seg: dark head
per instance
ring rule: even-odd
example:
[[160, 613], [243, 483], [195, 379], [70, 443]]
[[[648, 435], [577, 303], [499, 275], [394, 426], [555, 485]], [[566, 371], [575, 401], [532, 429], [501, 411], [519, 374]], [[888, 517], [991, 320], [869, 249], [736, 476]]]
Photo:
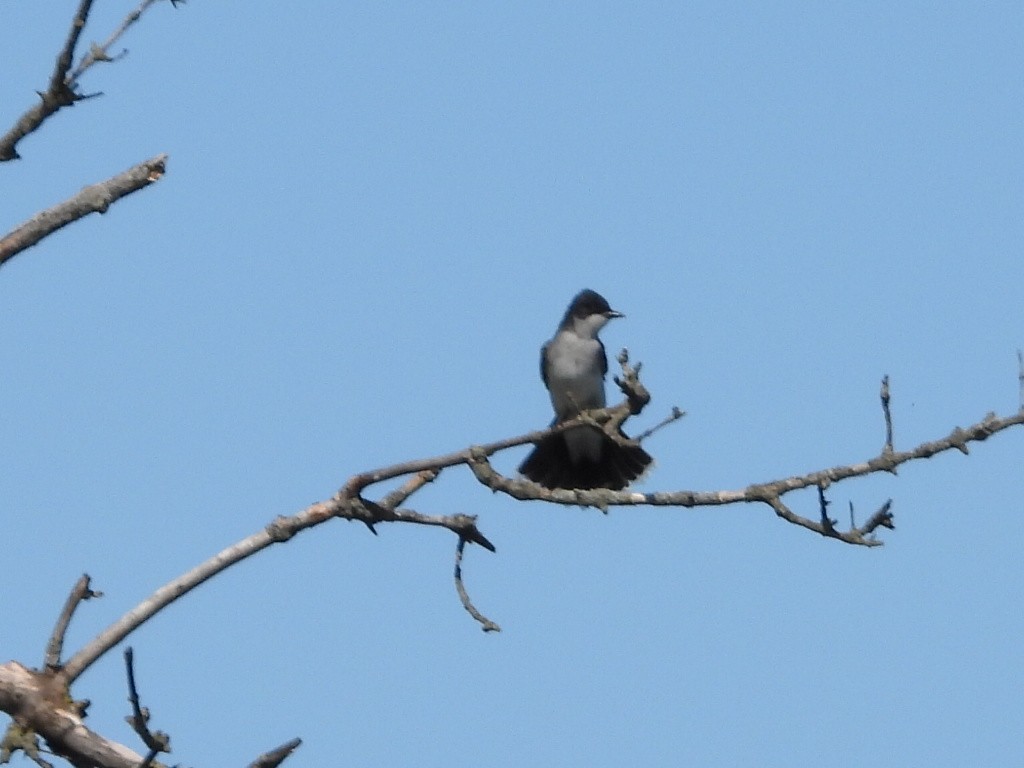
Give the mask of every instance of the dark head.
[[613, 310], [605, 298], [593, 290], [585, 289], [576, 295], [571, 302], [561, 323], [560, 328], [574, 327], [584, 335], [593, 337], [608, 321], [614, 318], [625, 317], [622, 313]]

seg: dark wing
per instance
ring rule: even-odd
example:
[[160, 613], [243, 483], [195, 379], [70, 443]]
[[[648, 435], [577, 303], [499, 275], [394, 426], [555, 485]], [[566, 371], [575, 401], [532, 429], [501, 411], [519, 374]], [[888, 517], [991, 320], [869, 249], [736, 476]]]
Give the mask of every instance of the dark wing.
[[608, 368], [608, 362], [605, 348], [602, 342], [598, 338], [598, 342], [600, 347], [600, 356], [602, 379], [606, 376]]
[[540, 362], [540, 374], [545, 387], [548, 387], [547, 362], [547, 353], [548, 347], [551, 342], [549, 341], [544, 344], [541, 349]]

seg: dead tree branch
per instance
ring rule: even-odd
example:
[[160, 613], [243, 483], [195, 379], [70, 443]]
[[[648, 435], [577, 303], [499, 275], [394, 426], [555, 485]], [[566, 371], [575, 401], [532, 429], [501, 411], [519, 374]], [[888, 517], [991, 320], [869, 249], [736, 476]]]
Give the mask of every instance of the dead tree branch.
[[129, 692], [129, 701], [132, 707], [132, 714], [125, 718], [128, 723], [140, 738], [149, 750], [139, 768], [145, 768], [150, 765], [158, 753], [171, 753], [170, 742], [170, 737], [162, 731], [152, 732], [149, 727], [150, 714], [149, 710], [141, 705], [135, 679], [133, 649], [129, 647], [124, 650], [124, 655]]
[[[891, 472], [906, 462], [926, 458], [955, 448], [967, 454], [969, 443], [983, 441], [992, 435], [1024, 422], [1024, 411], [1003, 419], [992, 414], [966, 429], [956, 428], [946, 438], [924, 443], [908, 451], [886, 451], [866, 461], [748, 486], [741, 490], [651, 492], [592, 490], [549, 490], [527, 480], [506, 478], [493, 468], [488, 458], [503, 450], [542, 439], [549, 434], [583, 424], [602, 424], [617, 431], [622, 420], [636, 408], [637, 392], [646, 393], [624, 355], [620, 357], [627, 400], [614, 407], [588, 412], [555, 427], [431, 458], [401, 463], [354, 475], [333, 498], [314, 504], [295, 515], [279, 517], [264, 529], [226, 549], [161, 588], [97, 636], [69, 660], [61, 671], [68, 685], [101, 656], [163, 608], [228, 567], [276, 543], [283, 543], [298, 533], [334, 518], [361, 522], [371, 529], [382, 522], [400, 522], [446, 528], [459, 537], [494, 551], [494, 545], [478, 530], [475, 517], [466, 515], [430, 515], [397, 506], [430, 481], [444, 468], [466, 464], [482, 484], [520, 500], [540, 500], [566, 505], [590, 506], [605, 510], [612, 506], [675, 506], [684, 508], [758, 502], [769, 506], [782, 519], [826, 537], [856, 545], [875, 546], [881, 544], [871, 536], [878, 527], [894, 528], [889, 502], [863, 526], [840, 531], [826, 514], [815, 520], [798, 515], [781, 500], [784, 495], [809, 487], [818, 487], [823, 494], [833, 483], [882, 471]], [[363, 498], [362, 493], [373, 484], [409, 475], [406, 484], [376, 502]]]
[[825, 536], [851, 544], [874, 546], [881, 544], [869, 535], [879, 527], [894, 528], [888, 502], [884, 506], [885, 514], [876, 514], [863, 526], [840, 532], [827, 517], [814, 520], [797, 515], [782, 502], [782, 497], [790, 492], [817, 486], [823, 490], [840, 481], [880, 472], [895, 473], [897, 467], [910, 461], [927, 458], [954, 448], [967, 455], [969, 442], [982, 442], [994, 434], [1024, 423], [1024, 410], [1012, 416], [1000, 417], [990, 413], [984, 419], [964, 429], [957, 427], [947, 437], [921, 444], [907, 451], [883, 450], [878, 456], [858, 463], [833, 467], [802, 475], [751, 485], [744, 489], [700, 492], [687, 490], [649, 493], [601, 489], [585, 490], [549, 490], [524, 479], [512, 479], [499, 474], [489, 462], [489, 446], [471, 450], [470, 468], [479, 481], [495, 491], [499, 491], [520, 500], [541, 500], [564, 505], [591, 506], [605, 511], [612, 506], [676, 506], [680, 507], [717, 506], [739, 503], [760, 502], [769, 506], [784, 520]]
[[84, 725], [80, 710], [68, 700], [67, 690], [56, 675], [31, 670], [12, 660], [0, 666], [0, 709], [10, 715], [13, 721], [11, 729], [18, 728], [32, 742], [38, 736], [44, 738], [52, 753], [66, 758], [74, 765], [93, 765], [105, 768], [137, 768], [144, 757], [132, 750], [89, 729]]
[[[857, 545], [878, 546], [872, 534], [879, 527], [894, 527], [888, 504], [864, 525], [841, 532], [825, 514], [815, 520], [798, 515], [783, 502], [783, 495], [812, 486], [824, 491], [838, 481], [884, 471], [891, 472], [902, 464], [955, 448], [966, 453], [969, 442], [979, 442], [1005, 429], [1024, 423], [1024, 412], [1003, 419], [992, 414], [966, 429], [957, 428], [945, 438], [924, 443], [908, 451], [885, 451], [870, 460], [749, 486], [743, 490], [646, 492], [606, 490], [549, 490], [526, 480], [506, 478], [491, 467], [489, 457], [508, 448], [533, 442], [551, 433], [584, 423], [616, 425], [624, 413], [631, 412], [635, 402], [629, 398], [620, 405], [592, 412], [548, 430], [543, 430], [427, 459], [411, 461], [361, 473], [351, 478], [334, 498], [314, 504], [294, 516], [277, 518], [268, 527], [228, 548], [159, 589], [92, 640], [68, 661], [61, 673], [70, 685], [85, 669], [159, 611], [216, 574], [275, 543], [285, 542], [300, 532], [334, 518], [361, 522], [371, 528], [383, 522], [401, 522], [447, 528], [460, 538], [494, 551], [494, 546], [477, 528], [475, 517], [464, 515], [432, 515], [396, 507], [445, 468], [466, 463], [482, 484], [521, 500], [539, 500], [568, 505], [591, 506], [604, 510], [612, 506], [660, 506], [695, 507], [757, 502], [767, 505], [782, 519], [827, 537]], [[411, 475], [405, 485], [376, 502], [363, 498], [362, 492], [375, 483]]]
[[59, 53], [45, 92], [37, 92], [40, 101], [24, 112], [10, 129], [0, 137], [0, 162], [18, 159], [17, 145], [21, 140], [41, 127], [44, 122], [64, 107], [73, 106], [76, 102], [99, 94], [84, 95], [78, 92], [78, 78], [98, 61], [112, 61], [122, 56], [111, 57], [107, 51], [156, 0], [146, 0], [126, 17], [110, 37], [101, 45], [93, 45], [73, 71], [72, 65], [78, 43], [87, 21], [94, 0], [81, 0], [72, 21], [71, 28]]
[[457, 593], [464, 608], [481, 626], [484, 632], [501, 632], [501, 627], [483, 615], [473, 604], [464, 585], [461, 566], [466, 539], [460, 537], [456, 549], [454, 576]]
[[68, 686], [100, 657], [127, 637], [136, 629], [167, 606], [209, 579], [237, 563], [274, 544], [286, 542], [300, 532], [336, 518], [373, 525], [385, 522], [403, 522], [445, 528], [460, 537], [494, 551], [494, 545], [477, 529], [475, 517], [464, 515], [430, 515], [407, 509], [393, 508], [357, 497], [348, 497], [338, 494], [334, 498], [314, 504], [296, 515], [278, 517], [263, 529], [224, 550], [160, 588], [103, 631], [67, 661], [59, 674]]
[[[69, 83], [76, 84], [85, 71], [98, 62], [112, 62], [124, 57], [127, 53], [127, 49], [123, 49], [120, 53], [112, 56], [108, 50], [123, 36], [132, 25], [139, 21], [144, 12], [162, 0], [144, 0], [140, 5], [129, 13], [107, 39], [101, 44], [91, 43], [89, 52], [82, 57], [79, 63], [68, 75]], [[172, 6], [176, 7], [177, 3], [185, 0], [171, 0]]]
[[[852, 517], [849, 530], [839, 530], [829, 515], [826, 491], [839, 481], [879, 472], [892, 472], [900, 465], [953, 449], [968, 453], [968, 446], [1024, 422], [1024, 410], [1006, 418], [990, 414], [976, 424], [906, 451], [895, 451], [887, 443], [879, 455], [868, 460], [749, 486], [740, 490], [643, 492], [600, 489], [581, 491], [549, 490], [525, 480], [507, 478], [494, 470], [489, 459], [495, 454], [583, 424], [617, 434], [623, 421], [646, 405], [650, 398], [623, 354], [620, 359], [624, 374], [619, 381], [627, 399], [615, 406], [586, 413], [554, 427], [431, 458], [405, 462], [356, 474], [332, 498], [313, 504], [295, 515], [279, 517], [260, 531], [227, 548], [159, 589], [100, 633], [60, 667], [58, 655], [48, 654], [48, 661], [57, 658], [57, 666], [43, 672], [30, 671], [13, 663], [0, 667], [0, 708], [44, 737], [57, 753], [83, 755], [66, 739], [69, 732], [80, 734], [79, 748], [104, 749], [111, 762], [95, 761], [101, 765], [123, 765], [123, 752], [112, 753], [109, 744], [80, 726], [81, 711], [71, 702], [70, 685], [92, 664], [161, 610], [216, 574], [272, 545], [288, 541], [298, 533], [336, 518], [362, 523], [372, 530], [380, 523], [410, 523], [447, 529], [456, 536], [455, 587], [463, 606], [485, 631], [497, 631], [499, 626], [478, 611], [466, 592], [462, 576], [462, 559], [467, 541], [495, 552], [493, 543], [478, 529], [476, 516], [463, 514], [433, 515], [400, 506], [447, 468], [465, 463], [483, 485], [522, 500], [540, 500], [566, 505], [592, 506], [606, 511], [612, 506], [670, 506], [683, 508], [757, 502], [770, 507], [780, 518], [826, 537], [861, 546], [879, 546], [874, 534], [879, 527], [894, 528], [890, 499], [859, 527]], [[803, 518], [782, 501], [786, 494], [812, 487], [819, 491], [817, 516]], [[405, 481], [375, 501], [363, 495], [374, 484], [401, 478]], [[5, 687], [5, 674], [17, 676], [21, 690]], [[675, 421], [681, 413], [675, 408], [668, 421]], [[26, 712], [26, 701], [36, 701], [36, 706]]]
[[59, 616], [53, 632], [47, 646], [44, 662], [44, 668], [52, 670], [59, 668], [62, 654], [65, 635], [75, 610], [81, 602], [97, 597], [102, 597], [102, 593], [90, 590], [90, 577], [84, 573], [75, 584]]
[[276, 768], [302, 744], [301, 739], [295, 738], [268, 752], [261, 755], [254, 761], [250, 764], [248, 768]]
[[68, 81], [67, 76], [72, 64], [75, 49], [88, 17], [93, 0], [82, 0], [73, 18], [70, 30], [56, 60], [55, 67], [45, 92], [37, 92], [41, 100], [23, 114], [6, 134], [0, 137], [0, 162], [14, 160], [20, 157], [16, 150], [17, 144], [26, 136], [38, 129], [45, 120], [64, 107], [72, 105], [83, 97], [76, 94]]
[[161, 154], [130, 168], [106, 181], [86, 187], [72, 198], [38, 214], [0, 239], [0, 266], [19, 253], [34, 245], [58, 230], [91, 213], [105, 213], [111, 204], [124, 197], [146, 187], [162, 178], [166, 170], [167, 154]]

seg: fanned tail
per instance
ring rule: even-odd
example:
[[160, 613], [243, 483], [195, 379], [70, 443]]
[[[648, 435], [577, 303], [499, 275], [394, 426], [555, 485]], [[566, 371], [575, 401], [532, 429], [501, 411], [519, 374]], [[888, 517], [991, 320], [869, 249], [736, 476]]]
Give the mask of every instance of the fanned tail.
[[519, 472], [532, 481], [549, 489], [578, 489], [585, 490], [601, 488], [620, 490], [642, 475], [654, 460], [640, 445], [621, 445], [606, 436], [603, 444], [599, 461], [589, 461], [583, 458], [576, 462], [572, 461], [565, 438], [560, 433], [550, 435], [539, 442], [519, 467]]

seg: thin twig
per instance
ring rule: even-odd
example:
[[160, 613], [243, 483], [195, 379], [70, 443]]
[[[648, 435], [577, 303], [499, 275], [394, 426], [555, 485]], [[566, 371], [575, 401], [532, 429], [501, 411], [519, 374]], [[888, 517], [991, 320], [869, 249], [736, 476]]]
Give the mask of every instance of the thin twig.
[[473, 604], [465, 588], [462, 576], [461, 565], [466, 539], [460, 537], [456, 549], [454, 576], [456, 589], [461, 602], [466, 611], [479, 623], [484, 632], [501, 632], [500, 626], [483, 615]]
[[146, 768], [157, 754], [162, 752], [167, 753], [171, 752], [169, 735], [161, 731], [153, 732], [148, 727], [150, 716], [149, 709], [141, 706], [134, 676], [134, 666], [133, 649], [129, 646], [124, 652], [129, 692], [129, 701], [132, 706], [132, 715], [125, 718], [128, 723], [150, 751], [138, 768]]
[[819, 510], [821, 525], [826, 530], [834, 530], [836, 521], [830, 518], [828, 514], [828, 506], [832, 503], [825, 497], [825, 486], [822, 484], [817, 486], [819, 502]]
[[122, 198], [146, 187], [162, 178], [166, 170], [167, 154], [161, 154], [130, 168], [106, 181], [86, 187], [70, 199], [38, 214], [0, 239], [0, 266], [14, 256], [36, 244], [49, 235], [91, 213], [105, 213], [111, 204]]
[[668, 416], [660, 422], [636, 436], [635, 441], [641, 442], [666, 426], [684, 417], [686, 412], [673, 405], [672, 410]]
[[66, 632], [77, 606], [82, 602], [89, 599], [102, 596], [102, 593], [90, 590], [90, 578], [87, 574], [83, 574], [73, 587], [59, 616], [47, 645], [44, 663], [45, 668], [52, 670], [59, 669]]
[[68, 83], [73, 87], [85, 71], [98, 62], [113, 61], [121, 58], [127, 53], [127, 49], [114, 56], [109, 55], [109, 48], [122, 37], [129, 28], [139, 20], [144, 12], [151, 6], [155, 4], [160, 0], [144, 0], [141, 4], [127, 15], [120, 24], [102, 44], [92, 44], [88, 53], [81, 58], [78, 65], [68, 74]]

